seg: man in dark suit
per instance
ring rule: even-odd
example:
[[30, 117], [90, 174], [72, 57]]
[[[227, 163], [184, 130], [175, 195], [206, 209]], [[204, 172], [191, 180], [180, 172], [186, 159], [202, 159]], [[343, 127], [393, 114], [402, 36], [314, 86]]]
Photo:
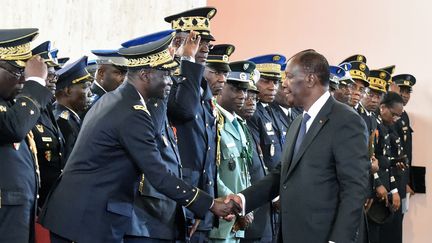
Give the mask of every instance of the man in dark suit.
[[288, 132], [281, 163], [268, 175], [264, 179], [237, 195], [232, 195], [228, 198], [244, 203], [246, 213], [263, 204], [280, 194], [281, 216], [279, 236], [279, 242], [303, 242], [307, 243], [342, 242], [354, 242], [361, 219], [362, 210], [366, 196], [370, 163], [367, 154], [367, 135], [366, 126], [357, 113], [349, 107], [334, 100], [328, 92], [329, 74], [329, 65], [324, 56], [311, 50], [307, 50], [297, 54], [289, 60], [286, 71], [287, 77], [296, 106], [304, 108], [303, 116], [299, 116], [292, 124]]
[[38, 56], [31, 58], [30, 42], [38, 35], [38, 29], [0, 29], [0, 154], [0, 242], [34, 242], [34, 232], [35, 216], [37, 204], [36, 199], [39, 183], [39, 171], [36, 154], [36, 149], [31, 130], [35, 125], [40, 115], [40, 110], [45, 108], [53, 97], [46, 87], [47, 67], [43, 60]]
[[154, 124], [146, 104], [150, 98], [164, 98], [168, 95], [171, 71], [179, 65], [172, 59], [168, 47], [174, 36], [170, 35], [164, 38], [147, 44], [122, 49], [118, 52], [127, 58], [128, 74], [125, 83], [114, 91], [104, 95], [87, 114], [75, 147], [57, 184], [49, 196], [40, 216], [42, 225], [51, 230], [52, 242], [70, 242], [75, 241], [80, 243], [95, 242], [121, 242], [132, 222], [133, 206], [134, 198], [142, 175], [156, 189], [181, 205], [186, 207], [202, 218], [208, 210], [219, 216], [237, 212], [239, 208], [233, 203], [227, 205], [221, 200], [215, 200], [208, 194], [182, 181], [161, 162], [162, 158], [156, 143]]
[[90, 104], [90, 99], [91, 95], [90, 88], [90, 82], [92, 79], [86, 68], [87, 62], [87, 57], [84, 56], [72, 63], [57, 71], [58, 79], [56, 85], [56, 98], [57, 100], [55, 104], [54, 113], [56, 120], [65, 140], [65, 146], [64, 159], [67, 160], [75, 144], [82, 122], [79, 114], [85, 111], [85, 110]]

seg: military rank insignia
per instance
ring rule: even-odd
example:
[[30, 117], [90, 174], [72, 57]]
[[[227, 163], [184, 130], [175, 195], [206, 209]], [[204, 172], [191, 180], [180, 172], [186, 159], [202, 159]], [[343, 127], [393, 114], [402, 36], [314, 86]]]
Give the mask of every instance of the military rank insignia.
[[230, 171], [234, 171], [236, 167], [236, 164], [234, 158], [231, 158], [228, 163], [228, 167]]
[[44, 129], [42, 125], [38, 124], [36, 126], [37, 130], [41, 133], [44, 133]]
[[275, 153], [275, 148], [274, 144], [271, 144], [270, 147], [270, 156], [273, 157]]
[[70, 115], [69, 111], [65, 110], [66, 111], [63, 111], [60, 115], [61, 118], [67, 120], [68, 120]]
[[4, 106], [0, 105], [0, 112], [6, 112], [7, 110], [6, 106]]
[[50, 162], [52, 158], [52, 153], [49, 149], [48, 151], [45, 151], [45, 157], [46, 161]]
[[19, 150], [20, 144], [21, 143], [13, 143], [13, 146], [15, 150]]

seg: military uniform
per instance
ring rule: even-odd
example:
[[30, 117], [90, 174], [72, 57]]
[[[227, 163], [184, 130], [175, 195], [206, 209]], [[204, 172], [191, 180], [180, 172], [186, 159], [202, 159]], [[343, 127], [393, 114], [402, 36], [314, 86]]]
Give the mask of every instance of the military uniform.
[[[65, 161], [67, 161], [73, 149], [79, 133], [81, 125], [81, 119], [77, 112], [66, 106], [55, 101], [54, 106], [54, 115], [56, 119], [58, 125], [65, 140], [65, 146], [64, 157]], [[56, 73], [59, 77], [56, 86], [57, 91], [73, 85], [85, 83], [92, 79], [90, 75], [85, 68], [87, 64], [87, 58], [88, 57], [84, 56], [67, 66], [57, 71]]]
[[[282, 145], [281, 136], [277, 134], [278, 128], [271, 114], [271, 107], [267, 103], [258, 102], [256, 111], [252, 118], [247, 121], [248, 126], [253, 136], [260, 138], [260, 144], [266, 166], [268, 170], [271, 170], [279, 164], [282, 153]], [[257, 69], [260, 71], [261, 77], [265, 77], [280, 80], [281, 76], [281, 65], [286, 62], [286, 58], [282, 55], [266, 55], [257, 57], [249, 59], [257, 65]]]
[[[203, 78], [204, 66], [185, 60], [181, 60], [179, 72], [179, 76], [173, 78], [173, 85], [169, 96], [168, 109], [168, 117], [173, 124], [177, 132], [178, 146], [183, 167], [183, 177], [185, 181], [199, 188], [212, 196], [217, 196], [216, 181], [216, 108], [213, 100], [213, 96], [207, 81]], [[216, 13], [216, 9], [209, 7], [204, 7], [190, 10], [177, 14], [166, 17], [165, 21], [171, 23], [172, 28], [178, 32], [193, 30], [199, 32], [201, 38], [210, 41], [215, 39], [210, 32], [209, 23]], [[213, 215], [209, 212], [200, 223], [194, 236], [191, 242], [201, 242], [205, 241], [215, 222]], [[194, 221], [195, 215], [188, 211], [187, 213], [188, 225], [191, 226]]]
[[[186, 226], [184, 210], [182, 206], [155, 189], [143, 173], [139, 186], [136, 197], [134, 201], [134, 208], [132, 216], [132, 224], [131, 229], [127, 231], [127, 238], [123, 241], [128, 242], [146, 242], [150, 239], [157, 241], [163, 241], [172, 242], [176, 240], [184, 241], [186, 234]], [[161, 161], [177, 178], [182, 178], [181, 164], [180, 155], [178, 150], [176, 137], [167, 117], [167, 99], [150, 99], [146, 104], [154, 124], [156, 143], [163, 160]], [[140, 44], [147, 43], [152, 40], [154, 35], [150, 35], [139, 37]], [[165, 34], [168, 35], [173, 32], [170, 31]]]
[[[220, 157], [218, 156], [217, 162], [218, 176], [217, 180], [218, 196], [222, 197], [231, 194], [236, 194], [250, 186], [250, 177], [248, 169], [251, 162], [249, 154], [250, 153], [247, 139], [240, 123], [242, 122], [235, 113], [235, 110], [226, 110], [222, 104], [218, 104], [218, 145], [220, 149]], [[250, 74], [256, 67], [253, 63], [246, 61], [241, 61], [230, 63], [229, 67], [231, 71], [228, 76], [226, 85], [230, 85], [242, 90], [246, 91], [249, 86]], [[232, 231], [235, 221], [229, 222], [223, 219], [219, 219], [219, 223], [217, 228], [213, 228], [210, 234], [210, 242], [239, 242], [244, 236], [244, 230]]]
[[[56, 186], [50, 195], [48, 201], [41, 214], [41, 223], [53, 233], [69, 240], [82, 243], [91, 242], [121, 242], [127, 231], [131, 228], [134, 200], [142, 172], [148, 181], [159, 191], [194, 212], [197, 217], [203, 217], [211, 206], [213, 201], [212, 197], [198, 189], [185, 183], [166, 168], [156, 144], [155, 129], [151, 116], [141, 95], [130, 81], [126, 81], [118, 89], [103, 96], [87, 114], [82, 127], [82, 131], [75, 147]], [[177, 66], [168, 53], [167, 48], [173, 37], [169, 36], [158, 41], [135, 48], [120, 49], [120, 53], [128, 58], [128, 64], [132, 67], [172, 69]], [[155, 56], [161, 57], [160, 62], [146, 62], [146, 60], [155, 60]]]
[[[36, 198], [39, 182], [39, 170], [36, 158], [36, 150], [31, 130], [35, 125], [40, 115], [40, 111], [51, 101], [52, 95], [49, 90], [36, 81], [29, 80], [24, 83], [22, 91], [12, 100], [7, 97], [0, 97], [0, 192], [0, 242], [34, 242], [34, 230], [36, 202]], [[9, 29], [0, 31], [0, 60], [4, 61], [11, 65], [23, 68], [25, 61], [31, 57], [30, 43], [38, 33], [38, 29]], [[9, 70], [1, 66], [3, 72]]]
[[[37, 156], [40, 168], [41, 182], [38, 201], [38, 207], [42, 207], [50, 189], [59, 175], [60, 175], [65, 163], [64, 156], [64, 139], [53, 113], [53, 107], [50, 103], [47, 107], [41, 110], [41, 115], [38, 120], [35, 127], [32, 130], [37, 149], [38, 151]], [[51, 41], [47, 41], [32, 49], [32, 55], [40, 55], [44, 60], [48, 67], [57, 67], [58, 65], [56, 57], [57, 50], [51, 50]]]

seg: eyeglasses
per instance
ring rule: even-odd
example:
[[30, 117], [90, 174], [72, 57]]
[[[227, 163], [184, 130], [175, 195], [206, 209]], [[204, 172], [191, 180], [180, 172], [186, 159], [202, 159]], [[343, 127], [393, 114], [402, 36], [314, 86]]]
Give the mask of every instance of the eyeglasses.
[[0, 64], [0, 68], [1, 68], [6, 71], [10, 74], [14, 76], [17, 79], [21, 79], [24, 75], [24, 69], [20, 69], [18, 72], [14, 72], [8, 69], [1, 65]]
[[393, 118], [393, 119], [397, 120], [401, 118], [401, 114], [399, 114], [395, 112], [393, 112], [390, 108], [389, 110], [390, 112]]
[[228, 78], [228, 72], [220, 71], [216, 71], [208, 69], [209, 72], [217, 76], [222, 76], [226, 78], [227, 76]]

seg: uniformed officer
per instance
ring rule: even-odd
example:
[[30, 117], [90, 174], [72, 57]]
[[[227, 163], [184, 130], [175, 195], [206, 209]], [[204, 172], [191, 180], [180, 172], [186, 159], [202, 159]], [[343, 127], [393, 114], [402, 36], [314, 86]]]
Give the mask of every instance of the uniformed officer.
[[[210, 31], [210, 22], [216, 13], [216, 9], [211, 7], [205, 7], [190, 10], [166, 17], [165, 21], [169, 22], [176, 33], [172, 46], [181, 63], [179, 74], [174, 80], [169, 99], [168, 108], [168, 115], [176, 128], [180, 155], [183, 166], [183, 178], [189, 183], [212, 195], [216, 195], [216, 134], [215, 109], [212, 92], [208, 83], [203, 77], [204, 68], [210, 49], [210, 42], [215, 40]], [[208, 213], [201, 222], [194, 220], [195, 216], [188, 212], [188, 225], [193, 229], [197, 227], [197, 231], [192, 235], [191, 242], [203, 242], [208, 241], [208, 235], [213, 226], [215, 221], [212, 214]]]
[[[252, 185], [264, 177], [267, 173], [261, 149], [259, 142], [259, 138], [253, 137], [247, 125], [246, 121], [253, 116], [256, 110], [256, 106], [258, 99], [258, 94], [259, 92], [255, 84], [259, 80], [260, 76], [259, 70], [255, 69], [250, 80], [244, 105], [240, 110], [236, 110], [236, 112], [241, 118], [241, 124], [248, 142], [249, 150], [251, 152], [250, 157], [251, 162], [248, 163], [248, 168]], [[254, 217], [254, 221], [245, 229], [245, 237], [240, 242], [272, 242], [272, 224], [271, 211], [272, 205], [269, 201], [269, 203], [253, 211]]]
[[96, 71], [98, 67], [97, 63], [95, 59], [90, 59], [92, 60], [88, 60], [87, 63], [86, 69], [90, 74], [94, 79], [95, 77]]
[[256, 85], [259, 91], [258, 97], [259, 101], [257, 105], [257, 109], [255, 113], [248, 121], [248, 126], [253, 136], [260, 138], [260, 145], [263, 153], [264, 161], [269, 171], [272, 169], [280, 162], [280, 157], [282, 153], [282, 143], [281, 139], [276, 132], [277, 128], [276, 124], [275, 124], [271, 114], [271, 107], [268, 105], [273, 102], [281, 79], [281, 65], [286, 62], [286, 57], [278, 54], [271, 54], [256, 57], [249, 59], [251, 61], [255, 63], [257, 68], [260, 72], [260, 78]]
[[349, 105], [349, 101], [351, 97], [351, 92], [352, 86], [354, 83], [354, 81], [351, 76], [349, 71], [351, 68], [351, 64], [349, 63], [342, 63], [338, 66], [342, 68], [343, 68], [345, 72], [344, 76], [339, 78], [339, 82], [338, 89], [334, 90], [333, 93], [333, 97], [337, 100], [341, 102]]
[[[401, 138], [401, 142], [404, 152], [407, 156], [407, 165], [408, 165], [405, 169], [409, 170], [412, 164], [412, 136], [413, 130], [411, 126], [409, 117], [405, 109], [401, 116], [401, 119], [398, 120], [395, 125], [395, 128]], [[400, 74], [402, 75], [397, 75], [392, 78], [394, 83], [398, 86], [400, 90], [400, 94], [404, 102], [405, 107], [409, 101], [412, 91], [412, 89], [416, 82], [415, 76], [408, 74]], [[406, 191], [412, 194], [414, 193], [410, 185], [411, 180], [409, 171], [405, 175], [410, 176], [405, 178], [405, 182], [403, 182], [407, 184]]]
[[220, 95], [227, 80], [228, 73], [230, 72], [229, 58], [233, 53], [235, 49], [234, 45], [228, 44], [220, 44], [218, 45], [214, 45], [209, 52], [205, 67], [204, 74], [204, 78], [208, 84], [212, 93], [213, 97]]
[[81, 125], [81, 119], [79, 115], [89, 106], [91, 94], [90, 89], [90, 83], [92, 78], [85, 68], [87, 64], [87, 57], [83, 56], [74, 62], [57, 71], [58, 79], [56, 86], [56, 98], [57, 100], [55, 104], [54, 113], [56, 120], [65, 140], [65, 148], [64, 157], [66, 161], [71, 153], [78, 135]]
[[387, 91], [386, 88], [391, 76], [389, 73], [383, 70], [371, 70], [368, 79], [370, 83], [370, 89], [369, 93], [365, 95], [361, 101], [367, 111], [371, 113], [376, 120], [377, 124], [377, 128], [373, 150], [371, 152], [379, 165], [379, 170], [373, 174], [373, 189], [375, 193], [371, 207], [368, 211], [368, 231], [369, 241], [372, 243], [379, 242], [381, 231], [381, 226], [389, 220], [389, 217], [382, 217], [382, 215], [390, 214], [390, 207], [396, 207], [400, 203], [398, 200], [399, 196], [396, 183], [395, 178], [391, 173], [391, 167], [390, 163], [391, 155], [390, 146], [391, 146], [389, 133], [386, 125], [389, 125], [388, 116], [384, 122], [382, 118], [379, 114], [379, 107], [382, 110], [387, 107], [383, 105], [380, 107], [383, 98]]
[[125, 77], [127, 70], [125, 66], [126, 60], [118, 54], [118, 50], [92, 50], [91, 52], [98, 58], [95, 60], [97, 67], [94, 76], [95, 79], [90, 88], [93, 95], [92, 100], [92, 105], [104, 94], [111, 91], [115, 90], [123, 81]]
[[399, 136], [393, 125], [401, 116], [403, 112], [403, 99], [396, 92], [388, 92], [381, 102], [379, 113], [388, 131], [390, 143], [390, 156], [389, 154], [390, 168], [389, 170], [390, 174], [394, 179], [389, 181], [396, 184], [396, 189], [392, 189], [391, 194], [393, 198], [390, 207], [394, 213], [392, 218], [389, 221], [382, 225], [380, 229], [379, 242], [402, 242], [402, 223], [401, 196], [406, 185], [402, 185], [404, 170], [399, 166], [400, 162], [405, 163], [404, 159], [404, 155]]
[[201, 190], [184, 182], [175, 175], [164, 165], [156, 142], [154, 125], [146, 103], [151, 98], [165, 98], [168, 92], [171, 72], [178, 65], [173, 59], [168, 49], [173, 37], [171, 35], [156, 41], [143, 45], [120, 49], [119, 53], [127, 58], [128, 74], [125, 82], [117, 89], [104, 95], [87, 114], [75, 147], [56, 186], [50, 195], [41, 214], [41, 223], [51, 231], [53, 243], [77, 241], [81, 243], [94, 242], [121, 242], [127, 231], [131, 226], [135, 191], [144, 172], [144, 179], [151, 182], [154, 188], [194, 212], [197, 217], [202, 218], [209, 209], [219, 216], [240, 212], [240, 206], [233, 203], [224, 204], [222, 199], [215, 200], [209, 195]]
[[[250, 178], [248, 170], [249, 167], [247, 163], [250, 163], [248, 142], [237, 115], [235, 111], [242, 108], [245, 100], [251, 74], [255, 68], [254, 63], [247, 61], [238, 61], [229, 64], [231, 71], [227, 78], [227, 82], [219, 96], [217, 96], [218, 122], [218, 132], [220, 135], [218, 141], [220, 148], [218, 152], [217, 161], [218, 176], [217, 180], [218, 196], [225, 196], [231, 194], [240, 192], [250, 186]], [[229, 222], [223, 219], [219, 219], [219, 225], [210, 232], [210, 242], [239, 242], [244, 236], [244, 227], [252, 223], [253, 217], [252, 213]]]
[[70, 59], [69, 57], [63, 57], [61, 58], [57, 58], [57, 61], [59, 65], [58, 67], [55, 67], [56, 72], [58, 70], [59, 70], [65, 66], [66, 64]]
[[[135, 199], [131, 227], [127, 232], [124, 241], [128, 243], [135, 242], [143, 242], [154, 241], [163, 242], [184, 241], [186, 234], [186, 228], [184, 211], [182, 206], [155, 189], [144, 175], [142, 175], [138, 190], [138, 195]], [[167, 98], [152, 98], [146, 103], [155, 127], [155, 133], [156, 143], [161, 155], [162, 159], [161, 163], [165, 164], [170, 171], [179, 178], [181, 178], [181, 162], [175, 134], [167, 117]], [[173, 31], [170, 31], [154, 33], [128, 41], [121, 45], [130, 47], [151, 42], [164, 37], [171, 35]]]
[[0, 153], [0, 242], [34, 242], [34, 230], [36, 206], [36, 197], [39, 184], [39, 169], [36, 154], [36, 148], [31, 130], [35, 125], [40, 115], [40, 110], [45, 108], [53, 97], [46, 87], [47, 69], [46, 65], [41, 58], [37, 56], [32, 58], [30, 43], [38, 34], [38, 29], [31, 28], [29, 29], [0, 29]]
[[[50, 189], [61, 172], [65, 163], [63, 155], [64, 153], [64, 139], [53, 113], [53, 107], [51, 102], [45, 109], [41, 109], [41, 115], [38, 120], [35, 127], [32, 130], [38, 153], [37, 154], [40, 169], [41, 179], [41, 184], [39, 192], [38, 206], [41, 207], [44, 203], [47, 195]], [[32, 55], [39, 55], [48, 66], [47, 86], [54, 96], [56, 89], [56, 83], [58, 78], [55, 73], [55, 69], [58, 65], [57, 60], [52, 54], [51, 45], [51, 41], [47, 41], [32, 49]]]

